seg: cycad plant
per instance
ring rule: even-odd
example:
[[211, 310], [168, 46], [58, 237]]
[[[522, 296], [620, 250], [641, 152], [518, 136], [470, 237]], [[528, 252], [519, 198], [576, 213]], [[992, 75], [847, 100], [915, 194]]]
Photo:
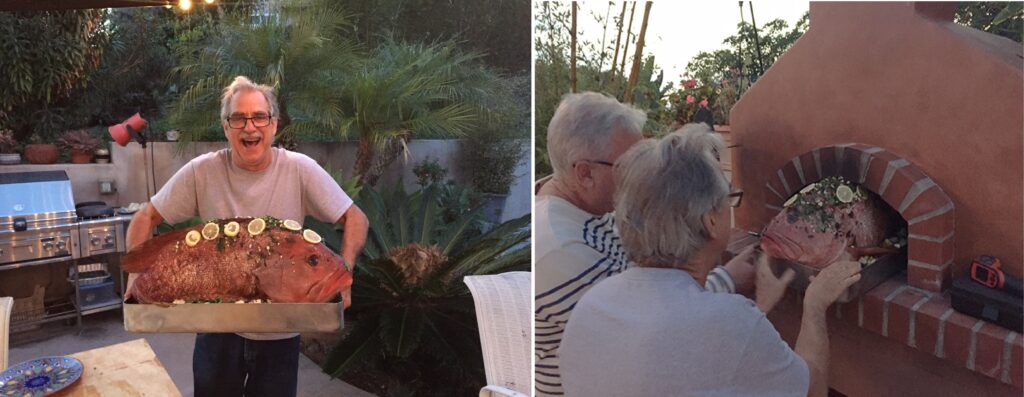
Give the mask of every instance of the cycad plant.
[[278, 141], [293, 141], [297, 137], [314, 139], [332, 136], [340, 132], [344, 111], [342, 103], [342, 77], [351, 72], [360, 59], [355, 44], [347, 39], [350, 26], [348, 16], [339, 8], [320, 1], [281, 5], [279, 10], [255, 9], [262, 12], [239, 12], [227, 15], [217, 27], [210, 41], [182, 47], [178, 55], [183, 58], [181, 65], [174, 69], [174, 78], [186, 87], [171, 108], [171, 124], [184, 133], [180, 141], [182, 145], [202, 137], [216, 137], [223, 134], [219, 118], [220, 98], [223, 88], [239, 75], [244, 75], [256, 82], [273, 86], [277, 92], [279, 107]]
[[449, 223], [442, 220], [435, 186], [408, 195], [400, 187], [378, 191], [368, 186], [361, 191], [358, 204], [366, 213], [371, 226], [363, 260], [357, 265], [353, 293], [353, 304], [346, 312], [348, 332], [331, 352], [323, 366], [325, 372], [338, 377], [354, 373], [372, 374], [387, 385], [398, 379], [407, 387], [386, 390], [387, 395], [414, 390], [422, 395], [473, 395], [485, 383], [479, 338], [472, 297], [462, 280], [464, 276], [526, 270], [530, 268], [530, 215], [502, 224], [481, 235], [475, 228], [478, 211], [461, 214]]
[[500, 76], [479, 61], [480, 54], [461, 52], [454, 41], [427, 43], [423, 44], [402, 42], [386, 37], [349, 78], [346, 85], [345, 109], [347, 109], [344, 136], [355, 135], [360, 139], [354, 171], [367, 184], [374, 185], [385, 168], [407, 149], [406, 145], [411, 138], [424, 136], [441, 137], [460, 136], [489, 124], [505, 123], [510, 118], [511, 94]]

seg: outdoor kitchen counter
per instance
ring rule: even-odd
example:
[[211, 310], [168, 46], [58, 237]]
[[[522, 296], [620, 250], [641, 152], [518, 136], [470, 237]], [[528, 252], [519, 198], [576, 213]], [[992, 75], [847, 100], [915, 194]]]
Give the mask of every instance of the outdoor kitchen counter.
[[132, 341], [81, 352], [70, 355], [83, 363], [84, 371], [80, 379], [70, 387], [54, 395], [64, 397], [139, 396], [157, 396], [180, 397], [181, 394], [145, 339], [137, 339]]

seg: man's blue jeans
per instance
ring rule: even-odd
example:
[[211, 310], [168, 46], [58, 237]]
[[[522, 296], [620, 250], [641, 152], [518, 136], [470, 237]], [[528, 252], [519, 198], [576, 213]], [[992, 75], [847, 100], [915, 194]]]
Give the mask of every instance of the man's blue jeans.
[[253, 397], [272, 396], [295, 397], [297, 392], [297, 375], [300, 345], [298, 335], [292, 338], [279, 340], [250, 340], [235, 334], [227, 333], [205, 334], [197, 334], [193, 358], [194, 391], [196, 397], [231, 397], [238, 396]]

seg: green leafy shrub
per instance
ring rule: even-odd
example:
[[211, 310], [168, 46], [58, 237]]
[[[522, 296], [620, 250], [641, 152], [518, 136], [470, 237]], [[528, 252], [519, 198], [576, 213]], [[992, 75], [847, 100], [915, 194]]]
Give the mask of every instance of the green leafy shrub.
[[[357, 202], [369, 219], [371, 227], [364, 255], [356, 268], [353, 289], [353, 304], [346, 312], [348, 332], [331, 352], [323, 366], [325, 372], [342, 378], [354, 374], [372, 374], [381, 385], [383, 395], [396, 395], [414, 391], [420, 395], [475, 395], [485, 382], [480, 344], [472, 296], [462, 280], [465, 275], [488, 274], [530, 269], [530, 215], [500, 225], [484, 234], [471, 237], [477, 212], [465, 213], [448, 223], [440, 219], [437, 188], [429, 188], [409, 194], [400, 188], [376, 190], [365, 186]], [[407, 387], [387, 387], [400, 383]]]

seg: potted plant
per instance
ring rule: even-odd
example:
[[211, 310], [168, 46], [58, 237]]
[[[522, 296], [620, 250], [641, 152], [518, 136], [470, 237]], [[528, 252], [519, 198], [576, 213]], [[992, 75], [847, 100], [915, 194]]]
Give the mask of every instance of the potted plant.
[[488, 222], [499, 223], [512, 183], [515, 178], [514, 172], [525, 152], [522, 141], [488, 134], [467, 138], [463, 143], [462, 153], [463, 169], [468, 171], [471, 176], [471, 185], [487, 199], [484, 210], [484, 217]]
[[59, 152], [55, 143], [48, 143], [48, 137], [41, 133], [37, 133], [30, 136], [29, 141], [32, 142], [25, 146], [24, 153], [25, 158], [32, 164], [55, 164], [59, 156]]
[[69, 150], [72, 163], [80, 164], [91, 163], [94, 154], [94, 150], [99, 146], [100, 140], [92, 136], [85, 129], [78, 129], [76, 130], [69, 130], [64, 133], [60, 139], [60, 145]]
[[19, 164], [21, 160], [20, 154], [17, 152], [18, 144], [13, 135], [13, 131], [9, 130], [2, 130], [0, 133], [0, 164], [7, 165]]

